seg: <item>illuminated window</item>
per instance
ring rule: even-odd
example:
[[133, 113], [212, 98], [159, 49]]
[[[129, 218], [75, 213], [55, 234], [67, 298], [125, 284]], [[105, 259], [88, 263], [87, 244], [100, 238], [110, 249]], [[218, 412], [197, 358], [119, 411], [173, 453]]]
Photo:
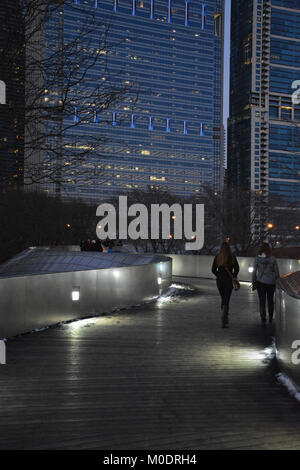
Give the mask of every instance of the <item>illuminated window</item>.
[[77, 122], [79, 121], [78, 112], [78, 108], [76, 105], [74, 108], [74, 114], [73, 119], [76, 123]]
[[154, 19], [154, 0], [150, 0], [150, 19]]
[[132, 15], [135, 16], [136, 16], [136, 0], [132, 0]]
[[99, 0], [95, 0], [95, 8], [99, 8]]
[[114, 12], [116, 13], [118, 10], [118, 0], [114, 0], [113, 9]]
[[153, 128], [153, 117], [151, 116], [149, 116], [149, 121], [148, 130], [151, 130], [152, 132]]
[[189, 0], [185, 0], [185, 26], [189, 26]]
[[98, 123], [98, 115], [96, 110], [95, 109], [94, 114], [93, 121], [94, 123]]
[[159, 181], [163, 182], [167, 180], [165, 179], [167, 178], [163, 177], [150, 176], [150, 181]]
[[188, 133], [187, 128], [187, 121], [184, 121], [183, 126], [183, 134], [187, 134]]
[[131, 119], [130, 128], [135, 128], [135, 114], [132, 113], [131, 115]]
[[201, 29], [204, 30], [205, 30], [206, 22], [206, 4], [202, 3], [202, 18]]
[[168, 132], [169, 134], [170, 130], [170, 118], [167, 118], [166, 123], [166, 132]]
[[168, 0], [168, 23], [172, 23], [172, 0]]
[[112, 125], [115, 126], [117, 125], [117, 114], [116, 112], [112, 112]]
[[204, 132], [204, 124], [202, 121], [200, 124], [200, 136], [204, 136], [205, 135]]
[[220, 37], [222, 33], [222, 18], [221, 13], [217, 13], [214, 15], [215, 23], [215, 35], [218, 37]]

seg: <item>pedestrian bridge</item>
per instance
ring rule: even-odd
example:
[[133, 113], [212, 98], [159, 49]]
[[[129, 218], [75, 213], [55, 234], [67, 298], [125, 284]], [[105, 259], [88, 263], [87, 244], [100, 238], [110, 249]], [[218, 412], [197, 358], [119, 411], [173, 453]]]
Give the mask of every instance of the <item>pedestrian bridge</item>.
[[229, 329], [221, 329], [219, 298], [214, 280], [201, 278], [177, 277], [172, 281], [195, 290], [182, 289], [182, 295], [169, 298], [163, 296], [144, 305], [51, 327], [44, 330], [15, 337], [7, 341], [7, 364], [0, 367], [0, 449], [146, 449], [300, 449], [300, 405], [276, 380], [274, 363], [266, 360], [264, 349], [270, 346], [275, 332], [270, 328], [261, 329], [256, 295], [250, 292], [248, 283], [242, 283], [241, 290], [232, 294]]

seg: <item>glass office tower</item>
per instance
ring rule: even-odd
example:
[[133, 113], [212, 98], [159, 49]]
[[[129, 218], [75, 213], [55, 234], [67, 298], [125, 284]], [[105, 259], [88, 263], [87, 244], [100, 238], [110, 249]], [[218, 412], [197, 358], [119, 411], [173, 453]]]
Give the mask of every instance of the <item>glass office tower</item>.
[[231, 64], [231, 82], [230, 113], [228, 143], [228, 176], [229, 184], [242, 186], [255, 191], [261, 191], [266, 194], [277, 195], [292, 203], [300, 200], [300, 98], [297, 91], [300, 87], [300, 4], [298, 0], [238, 0], [232, 3]]
[[4, 191], [10, 187], [16, 187], [22, 185], [23, 181], [23, 169], [24, 157], [23, 153], [24, 123], [24, 62], [25, 60], [23, 51], [24, 29], [20, 8], [20, 0], [7, 0], [0, 3], [0, 79], [3, 83], [1, 85], [5, 90], [3, 102], [0, 103], [0, 191]]
[[[84, 81], [79, 84], [77, 97], [87, 92], [86, 86], [102, 80], [109, 84], [123, 84], [132, 87], [132, 93], [125, 94], [122, 100], [110, 105], [109, 109], [91, 109], [89, 118], [83, 117], [79, 99], [74, 101], [74, 108], [69, 115], [64, 115], [64, 124], [70, 124], [70, 132], [64, 139], [68, 148], [61, 157], [66, 159], [72, 145], [77, 149], [86, 145], [84, 135], [103, 138], [102, 157], [90, 154], [89, 161], [84, 163], [84, 176], [73, 178], [71, 173], [68, 182], [47, 185], [47, 191], [59, 193], [64, 197], [80, 197], [86, 200], [96, 201], [106, 196], [117, 195], [131, 189], [144, 189], [148, 186], [155, 186], [182, 196], [197, 195], [205, 182], [212, 185], [219, 192], [223, 179], [222, 94], [223, 40], [223, 0], [75, 0], [57, 11], [46, 26], [46, 50], [60, 36], [66, 38], [74, 37], [81, 22], [85, 21], [85, 12], [90, 10], [102, 26], [109, 25], [107, 40], [107, 60], [104, 68], [96, 66], [89, 70]], [[92, 174], [97, 166], [105, 172], [96, 179]], [[45, 86], [49, 104], [53, 98], [54, 91]], [[91, 34], [90, 38], [95, 42], [91, 47], [97, 48], [97, 35]], [[88, 164], [92, 168], [89, 179]]]

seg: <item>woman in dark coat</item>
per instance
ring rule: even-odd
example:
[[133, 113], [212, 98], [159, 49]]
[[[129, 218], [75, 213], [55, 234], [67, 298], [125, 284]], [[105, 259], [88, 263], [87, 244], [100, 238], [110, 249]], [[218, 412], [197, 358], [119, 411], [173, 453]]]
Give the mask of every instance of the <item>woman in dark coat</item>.
[[233, 278], [235, 279], [239, 272], [239, 265], [236, 258], [232, 253], [230, 247], [228, 243], [224, 242], [221, 246], [220, 251], [214, 259], [212, 267], [212, 271], [216, 278], [217, 285], [221, 298], [222, 322], [222, 327], [224, 328], [228, 327], [229, 304], [233, 287]]

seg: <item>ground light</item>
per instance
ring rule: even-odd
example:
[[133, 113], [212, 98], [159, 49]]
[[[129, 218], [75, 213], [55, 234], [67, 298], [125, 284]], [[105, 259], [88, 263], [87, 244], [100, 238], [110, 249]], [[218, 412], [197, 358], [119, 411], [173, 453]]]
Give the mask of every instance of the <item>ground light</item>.
[[72, 290], [72, 301], [79, 301], [80, 297], [80, 288], [78, 287], [74, 287]]

